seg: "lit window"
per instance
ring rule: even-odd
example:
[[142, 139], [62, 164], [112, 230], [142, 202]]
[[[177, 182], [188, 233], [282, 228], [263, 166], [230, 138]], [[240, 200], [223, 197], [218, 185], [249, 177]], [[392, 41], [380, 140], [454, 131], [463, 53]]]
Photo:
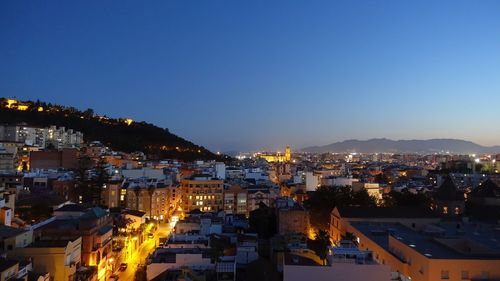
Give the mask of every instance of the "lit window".
[[448, 207], [444, 206], [443, 209], [443, 214], [448, 214]]

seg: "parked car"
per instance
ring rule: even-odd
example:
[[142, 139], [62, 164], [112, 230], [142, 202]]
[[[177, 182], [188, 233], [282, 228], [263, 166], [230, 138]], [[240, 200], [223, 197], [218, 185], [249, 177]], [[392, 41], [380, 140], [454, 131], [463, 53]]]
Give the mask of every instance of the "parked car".
[[121, 271], [125, 271], [126, 270], [128, 265], [126, 264], [128, 263], [121, 263], [119, 269]]

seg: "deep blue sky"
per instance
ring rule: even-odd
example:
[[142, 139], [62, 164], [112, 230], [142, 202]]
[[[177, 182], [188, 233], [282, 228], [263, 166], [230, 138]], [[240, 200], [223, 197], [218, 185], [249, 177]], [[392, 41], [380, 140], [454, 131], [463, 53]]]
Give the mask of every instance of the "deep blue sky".
[[97, 113], [115, 117], [128, 117], [154, 123], [213, 150], [278, 149], [290, 143], [294, 148], [354, 138], [387, 137], [397, 139], [447, 137], [467, 139], [488, 145], [500, 143], [500, 1], [449, 0], [431, 1], [352, 1], [289, 1], [252, 0], [204, 1], [26, 1], [0, 0], [0, 96], [49, 101], [85, 109], [92, 106]]

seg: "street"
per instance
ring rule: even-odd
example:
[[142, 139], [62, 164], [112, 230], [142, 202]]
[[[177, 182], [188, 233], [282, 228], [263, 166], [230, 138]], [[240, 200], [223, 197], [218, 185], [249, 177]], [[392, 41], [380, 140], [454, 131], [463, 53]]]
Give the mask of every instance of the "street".
[[154, 237], [152, 239], [148, 239], [141, 244], [138, 250], [128, 261], [128, 266], [125, 271], [121, 271], [117, 270], [116, 273], [120, 280], [134, 280], [138, 265], [142, 264], [146, 264], [146, 259], [150, 253], [151, 253], [155, 250], [157, 245], [159, 245], [159, 239], [162, 237], [167, 237], [170, 233], [171, 229], [171, 225], [168, 223], [162, 223], [158, 225], [157, 230], [153, 233]]

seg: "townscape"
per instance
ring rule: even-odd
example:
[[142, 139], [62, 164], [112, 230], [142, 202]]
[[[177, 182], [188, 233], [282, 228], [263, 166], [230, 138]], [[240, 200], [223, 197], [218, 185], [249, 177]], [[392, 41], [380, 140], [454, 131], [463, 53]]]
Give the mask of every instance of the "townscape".
[[[2, 280], [285, 280], [329, 280], [332, 275], [344, 280], [493, 280], [500, 277], [500, 193], [499, 154], [461, 155], [443, 151], [430, 154], [406, 153], [310, 153], [285, 146], [281, 152], [251, 152], [223, 158], [188, 161], [181, 159], [151, 159], [143, 151], [128, 152], [117, 151], [97, 140], [86, 138], [85, 134], [72, 128], [0, 123], [0, 242]], [[3, 99], [2, 108], [9, 111], [24, 111], [35, 105], [11, 99]], [[124, 119], [124, 126], [133, 126], [133, 120]]]
[[500, 281], [500, 109], [500, 0], [203, 0], [82, 0], [1, 0], [0, 5], [0, 281]]

